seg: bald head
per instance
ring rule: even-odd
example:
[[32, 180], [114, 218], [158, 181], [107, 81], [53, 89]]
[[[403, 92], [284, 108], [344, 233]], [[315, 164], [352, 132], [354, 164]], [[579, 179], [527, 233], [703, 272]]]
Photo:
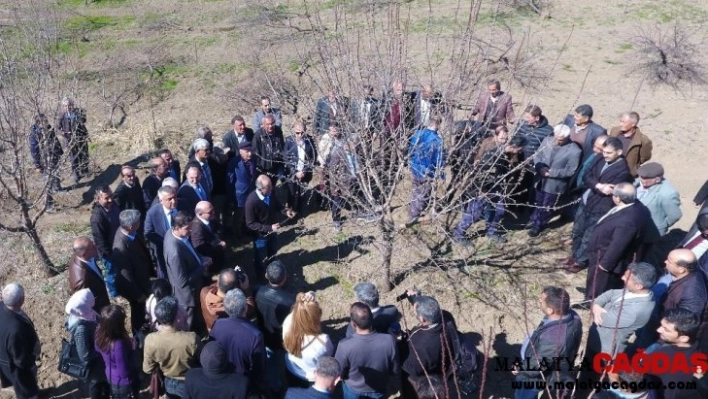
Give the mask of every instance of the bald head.
[[623, 204], [633, 204], [636, 200], [636, 188], [630, 183], [623, 182], [616, 185], [613, 194], [616, 204], [619, 205], [617, 202], [619, 201]]
[[691, 269], [691, 265], [695, 265], [697, 263], [697, 259], [695, 255], [691, 250], [684, 248], [680, 248], [674, 250], [670, 252], [669, 256], [678, 266], [685, 267]]
[[167, 163], [163, 158], [159, 157], [154, 157], [156, 158], [151, 159], [150, 163], [152, 167], [152, 170], [154, 174], [161, 178], [163, 178], [166, 176], [168, 167], [167, 168]]
[[83, 259], [88, 259], [92, 258], [96, 256], [96, 249], [94, 244], [92, 240], [85, 236], [80, 236], [74, 240], [72, 249], [75, 255]]
[[270, 195], [272, 188], [272, 183], [270, 179], [267, 175], [260, 175], [256, 180], [256, 187], [260, 192], [263, 195]]
[[210, 202], [206, 201], [201, 201], [199, 202], [198, 202], [195, 208], [195, 214], [199, 217], [206, 220], [209, 220], [214, 209], [213, 206]]

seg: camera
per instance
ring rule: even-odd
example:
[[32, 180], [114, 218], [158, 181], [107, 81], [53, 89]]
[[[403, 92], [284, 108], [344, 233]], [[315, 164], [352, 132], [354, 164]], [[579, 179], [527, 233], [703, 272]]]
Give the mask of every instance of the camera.
[[235, 266], [234, 269], [235, 272], [236, 270], [238, 282], [242, 284], [245, 281], [246, 277], [245, 273], [242, 270], [240, 266]]
[[412, 305], [414, 302], [415, 297], [421, 294], [421, 292], [414, 287], [414, 288], [410, 290], [406, 290], [405, 292], [401, 294], [396, 297], [396, 302], [399, 302], [405, 299], [409, 299], [408, 300]]

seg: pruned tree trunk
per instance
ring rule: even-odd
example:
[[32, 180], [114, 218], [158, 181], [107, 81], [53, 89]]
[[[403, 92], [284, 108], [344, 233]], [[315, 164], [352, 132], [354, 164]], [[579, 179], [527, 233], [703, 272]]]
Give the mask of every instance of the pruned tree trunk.
[[379, 223], [379, 232], [380, 236], [378, 240], [382, 263], [381, 268], [381, 282], [380, 287], [382, 292], [388, 292], [392, 289], [391, 274], [391, 265], [393, 249], [393, 233], [392, 224], [382, 217]]
[[34, 249], [41, 261], [45, 271], [50, 277], [59, 274], [59, 271], [51, 259], [44, 246], [36, 230], [33, 226], [32, 228], [26, 229], [25, 233], [32, 243]]

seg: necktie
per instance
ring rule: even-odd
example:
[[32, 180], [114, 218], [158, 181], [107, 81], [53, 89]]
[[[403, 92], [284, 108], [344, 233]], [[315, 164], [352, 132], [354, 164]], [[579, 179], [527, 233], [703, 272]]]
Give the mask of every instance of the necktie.
[[265, 205], [270, 205], [270, 196], [268, 195], [269, 196], [264, 196], [263, 198], [263, 202], [267, 204]]
[[202, 201], [206, 200], [206, 196], [204, 191], [202, 188], [201, 184], [199, 184], [195, 189], [199, 197]]
[[185, 238], [181, 240], [186, 246], [201, 266], [201, 259], [188, 239]]
[[204, 176], [206, 189], [209, 193], [211, 190], [213, 183], [212, 178], [208, 164], [206, 162], [202, 164], [202, 168]]
[[701, 234], [699, 232], [698, 236], [693, 239], [685, 245], [684, 246], [685, 249], [687, 249], [691, 250], [700, 244], [705, 240]]

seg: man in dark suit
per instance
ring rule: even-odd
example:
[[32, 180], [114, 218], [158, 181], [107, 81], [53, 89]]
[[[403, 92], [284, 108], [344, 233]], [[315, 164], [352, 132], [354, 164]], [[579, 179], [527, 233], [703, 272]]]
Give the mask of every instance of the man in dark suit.
[[120, 213], [120, 228], [116, 233], [113, 246], [114, 264], [117, 271], [116, 285], [119, 294], [129, 302], [131, 313], [131, 325], [133, 329], [134, 336], [140, 331], [140, 327], [145, 323], [145, 303], [150, 294], [151, 289], [150, 278], [150, 272], [154, 269], [150, 255], [142, 237], [137, 233], [140, 227], [140, 214], [135, 210], [125, 210]]
[[202, 349], [200, 355], [200, 360], [201, 368], [193, 368], [187, 371], [184, 388], [185, 392], [183, 399], [219, 398], [240, 399], [247, 399], [248, 383], [248, 379], [242, 374], [237, 373], [233, 370], [233, 366], [229, 364], [227, 354], [222, 345], [217, 342], [207, 342]]
[[305, 123], [301, 122], [296, 122], [293, 128], [293, 135], [287, 137], [285, 141], [284, 159], [286, 171], [288, 178], [287, 184], [288, 190], [288, 206], [302, 217], [301, 210], [303, 189], [307, 187], [313, 176], [313, 168], [317, 158], [316, 150], [314, 144], [306, 133]]
[[380, 104], [379, 100], [373, 97], [374, 89], [372, 85], [365, 85], [363, 88], [363, 97], [352, 99], [349, 108], [351, 120], [354, 126], [353, 127], [359, 136], [355, 138], [364, 143], [370, 143], [374, 136], [379, 130], [381, 126], [381, 121]]
[[636, 188], [630, 183], [619, 183], [614, 187], [612, 199], [614, 206], [599, 219], [593, 230], [588, 246], [589, 269], [587, 274], [585, 300], [591, 300], [611, 289], [618, 289], [623, 287], [622, 276], [642, 241], [647, 222], [651, 223], [651, 217], [647, 208], [640, 202], [636, 200]]
[[501, 86], [499, 80], [494, 79], [487, 81], [487, 91], [480, 94], [471, 115], [474, 117], [476, 128], [483, 127], [492, 130], [501, 125], [512, 124], [515, 122], [515, 116], [512, 104], [512, 98], [508, 93], [501, 91]]
[[199, 292], [202, 288], [203, 274], [203, 268], [201, 258], [194, 248], [189, 240], [189, 236], [191, 228], [191, 216], [183, 212], [179, 212], [174, 218], [174, 222], [170, 231], [165, 234], [163, 250], [167, 269], [168, 278], [173, 288], [173, 294], [180, 304], [187, 312], [187, 323], [192, 331], [200, 331], [201, 325], [199, 321], [200, 317]]
[[134, 169], [129, 166], [123, 166], [121, 170], [121, 176], [122, 180], [117, 187], [114, 194], [114, 201], [120, 211], [128, 209], [133, 209], [137, 210], [141, 213], [142, 221], [145, 217], [145, 211], [146, 209], [141, 186]]
[[319, 136], [323, 135], [329, 131], [330, 124], [335, 121], [341, 121], [345, 119], [347, 114], [347, 109], [345, 100], [339, 96], [336, 90], [332, 87], [329, 91], [327, 96], [319, 99], [316, 104], [314, 119], [314, 127], [315, 133]]
[[120, 211], [117, 206], [113, 202], [113, 194], [111, 190], [108, 186], [99, 186], [95, 192], [95, 201], [92, 210], [90, 220], [91, 231], [93, 240], [97, 248], [98, 255], [106, 269], [106, 284], [110, 295], [113, 297], [117, 296], [115, 285], [115, 273], [113, 269], [112, 249], [113, 241], [115, 234], [119, 227], [119, 215]]
[[69, 292], [72, 294], [81, 289], [88, 288], [95, 297], [94, 309], [98, 314], [103, 307], [110, 304], [108, 293], [102, 272], [96, 263], [97, 250], [95, 244], [87, 237], [83, 236], [75, 239], [73, 243], [73, 254], [68, 264], [69, 284]]
[[684, 238], [679, 242], [678, 247], [688, 249], [692, 252], [697, 259], [699, 267], [708, 280], [708, 208], [705, 208], [700, 211], [696, 221]]
[[239, 144], [238, 153], [230, 160], [227, 166], [227, 175], [229, 187], [227, 189], [227, 201], [235, 205], [232, 225], [233, 231], [237, 237], [241, 236], [244, 223], [245, 213], [244, 208], [248, 195], [255, 190], [256, 171], [255, 164], [252, 159], [252, 150], [251, 141], [244, 141]]
[[162, 149], [158, 154], [167, 164], [167, 176], [174, 178], [179, 184], [182, 180], [181, 170], [179, 161], [173, 158], [171, 151], [167, 149]]
[[245, 208], [245, 217], [247, 227], [252, 231], [254, 242], [254, 267], [256, 275], [260, 276], [264, 272], [265, 262], [267, 259], [275, 255], [278, 249], [277, 242], [277, 231], [281, 226], [279, 220], [279, 212], [284, 209], [288, 218], [294, 218], [295, 214], [291, 209], [282, 206], [273, 194], [273, 185], [269, 177], [265, 175], [259, 175], [256, 181], [256, 190], [249, 195], [246, 201]]
[[571, 140], [577, 143], [583, 150], [583, 163], [593, 152], [593, 146], [598, 136], [607, 135], [607, 130], [603, 127], [593, 122], [592, 119], [594, 113], [593, 109], [590, 105], [584, 104], [576, 108], [573, 115], [568, 115], [562, 123], [571, 127]]
[[616, 138], [609, 138], [604, 142], [602, 157], [598, 157], [589, 168], [583, 179], [587, 189], [583, 195], [581, 204], [573, 226], [572, 236], [573, 242], [571, 257], [558, 260], [569, 273], [576, 273], [586, 268], [589, 263], [587, 247], [593, 229], [598, 220], [614, 206], [613, 196], [615, 185], [620, 183], [633, 181], [626, 161], [622, 155], [622, 142]]
[[2, 288], [2, 302], [0, 302], [0, 386], [4, 387], [13, 386], [16, 399], [37, 399], [39, 391], [37, 380], [37, 370], [36, 361], [40, 353], [40, 344], [38, 336], [32, 322], [22, 308], [25, 298], [24, 289], [20, 284], [11, 283]]
[[[254, 133], [253, 129], [246, 127], [245, 121], [243, 117], [239, 115], [237, 115], [232, 118], [231, 122], [233, 129], [225, 133], [222, 138], [225, 147], [229, 149], [229, 157], [237, 156], [240, 145], [245, 141], [249, 143], [253, 141]], [[254, 126], [257, 130], [260, 126]]]
[[189, 163], [186, 167], [186, 178], [184, 182], [177, 193], [178, 201], [178, 210], [189, 214], [194, 215], [196, 204], [201, 201], [207, 201], [209, 198], [206, 190], [202, 184], [202, 172], [198, 163]]
[[210, 275], [219, 272], [223, 266], [224, 260], [224, 252], [226, 244], [216, 233], [218, 223], [214, 222], [214, 207], [209, 201], [202, 201], [196, 204], [195, 211], [196, 216], [191, 223], [191, 231], [190, 236], [191, 242], [197, 252], [202, 258], [207, 266], [207, 269]]
[[328, 356], [319, 357], [315, 371], [315, 380], [313, 385], [308, 388], [289, 388], [284, 399], [328, 399], [333, 397], [333, 392], [341, 378], [341, 366], [335, 358]]
[[172, 226], [172, 221], [177, 212], [177, 208], [176, 189], [165, 185], [158, 190], [158, 198], [160, 202], [152, 206], [147, 213], [145, 224], [145, 238], [149, 241], [152, 252], [157, 264], [157, 274], [158, 278], [167, 278], [167, 274], [163, 252], [164, 237], [166, 233]]
[[146, 210], [150, 208], [157, 195], [157, 192], [162, 185], [164, 178], [168, 176], [168, 170], [167, 163], [162, 157], [157, 157], [151, 160], [152, 170], [150, 174], [144, 180], [142, 184], [143, 197]]
[[274, 118], [270, 115], [266, 115], [263, 120], [262, 126], [256, 133], [252, 142], [253, 150], [253, 154], [257, 170], [259, 174], [264, 174], [270, 178], [274, 188], [277, 181], [283, 174], [284, 167], [283, 162], [284, 139], [282, 129], [274, 124]]

